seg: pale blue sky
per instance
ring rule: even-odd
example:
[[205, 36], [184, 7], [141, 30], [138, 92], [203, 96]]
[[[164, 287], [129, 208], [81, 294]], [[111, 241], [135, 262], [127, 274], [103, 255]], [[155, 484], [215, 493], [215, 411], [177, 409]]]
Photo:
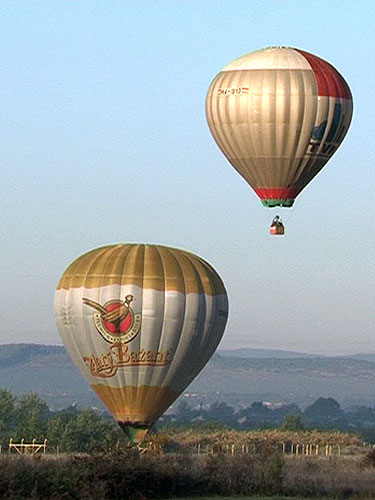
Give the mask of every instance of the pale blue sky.
[[[121, 242], [150, 242], [185, 248], [206, 258], [224, 279], [230, 302], [230, 317], [221, 347], [266, 347], [333, 354], [375, 350], [374, 313], [374, 264], [375, 230], [373, 196], [375, 180], [374, 161], [375, 2], [363, 0], [231, 0], [4, 0], [0, 2], [0, 178], [1, 188], [0, 287], [0, 343], [23, 342], [61, 343], [54, 323], [53, 294], [60, 275], [72, 260], [96, 246]], [[293, 211], [285, 211], [286, 237], [269, 237], [268, 226], [276, 211], [264, 209], [251, 189], [229, 165], [210, 136], [204, 113], [205, 94], [212, 79], [222, 67], [240, 55], [269, 45], [293, 45], [316, 54], [332, 63], [348, 81], [354, 97], [354, 114], [351, 128], [339, 151], [300, 196]]]

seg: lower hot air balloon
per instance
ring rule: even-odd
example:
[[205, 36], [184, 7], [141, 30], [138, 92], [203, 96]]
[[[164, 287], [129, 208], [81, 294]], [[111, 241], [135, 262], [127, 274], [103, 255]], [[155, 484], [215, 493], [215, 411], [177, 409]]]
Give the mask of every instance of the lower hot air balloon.
[[221, 278], [205, 260], [187, 251], [157, 245], [143, 244], [118, 244], [95, 249], [81, 256], [68, 267], [60, 279], [55, 296], [55, 313], [57, 325], [63, 341], [72, 359], [108, 410], [133, 442], [141, 442], [155, 422], [199, 373], [215, 351], [223, 335], [228, 315], [228, 301], [226, 291]]
[[[245, 55], [228, 64], [216, 75], [209, 88], [206, 99], [206, 115], [209, 128], [217, 144], [230, 163], [252, 188], [266, 207], [291, 207], [299, 194], [319, 172], [336, 151], [346, 135], [351, 121], [353, 105], [350, 89], [343, 77], [332, 65], [319, 57], [297, 48], [283, 47], [269, 47]], [[283, 227], [272, 224], [274, 231], [270, 234], [283, 234]]]

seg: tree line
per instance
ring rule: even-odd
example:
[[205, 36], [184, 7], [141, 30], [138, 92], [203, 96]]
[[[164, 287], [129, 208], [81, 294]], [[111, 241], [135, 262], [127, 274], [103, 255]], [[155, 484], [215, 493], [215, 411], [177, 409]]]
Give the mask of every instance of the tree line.
[[[366, 441], [375, 442], [375, 408], [355, 407], [344, 411], [338, 402], [331, 398], [319, 398], [303, 411], [295, 404], [287, 405], [273, 409], [261, 402], [254, 402], [248, 407], [237, 409], [223, 402], [210, 404], [207, 408], [199, 407], [192, 409], [184, 399], [177, 404], [175, 410], [164, 415], [154, 427], [153, 432], [170, 429], [174, 427], [227, 428], [242, 430], [278, 428], [295, 431], [312, 428], [317, 429], [334, 429], [361, 434]], [[74, 405], [59, 411], [51, 411], [43, 400], [36, 393], [29, 393], [16, 396], [6, 389], [0, 388], [0, 440], [3, 450], [7, 449], [10, 438], [15, 442], [25, 441], [30, 443], [34, 438], [38, 443], [47, 439], [49, 447], [58, 448], [62, 452], [80, 452], [107, 451], [114, 448], [120, 443], [126, 443], [127, 439], [115, 422], [108, 414], [95, 411], [91, 408], [79, 409]]]
[[55, 412], [51, 411], [46, 403], [35, 393], [23, 394], [17, 397], [8, 390], [0, 388], [0, 443], [3, 449], [7, 449], [11, 437], [14, 442], [20, 442], [23, 438], [26, 442], [30, 442], [34, 439], [41, 444], [46, 438], [50, 447], [58, 448], [62, 452], [79, 452], [106, 451], [116, 444], [120, 439], [124, 439], [122, 432], [112, 418], [99, 414], [90, 408], [79, 410], [74, 406]]
[[207, 408], [197, 407], [190, 407], [186, 400], [182, 400], [178, 405], [175, 412], [163, 416], [160, 421], [159, 426], [174, 425], [178, 426], [192, 424], [202, 425], [216, 422], [231, 428], [239, 430], [264, 429], [280, 428], [284, 430], [297, 431], [307, 429], [334, 430], [361, 434], [365, 440], [375, 443], [375, 408], [363, 406], [355, 406], [345, 409], [333, 398], [320, 397], [302, 411], [296, 404], [287, 404], [274, 408], [262, 402], [254, 402], [249, 406], [241, 408], [236, 408], [223, 402], [211, 404]]

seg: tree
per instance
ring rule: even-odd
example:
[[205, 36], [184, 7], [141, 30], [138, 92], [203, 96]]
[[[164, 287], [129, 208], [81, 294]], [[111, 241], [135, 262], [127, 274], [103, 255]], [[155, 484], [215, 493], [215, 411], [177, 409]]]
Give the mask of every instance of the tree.
[[56, 447], [60, 445], [62, 437], [64, 434], [66, 428], [70, 422], [76, 418], [76, 413], [60, 412], [56, 413], [49, 418], [47, 426], [47, 436], [48, 442], [51, 446]]
[[113, 447], [122, 436], [119, 429], [112, 420], [108, 420], [96, 413], [91, 408], [87, 408], [69, 420], [66, 424], [63, 431], [60, 443], [61, 449], [67, 452], [75, 451], [84, 452], [103, 451]]
[[38, 442], [46, 439], [47, 421], [49, 410], [45, 402], [40, 399], [38, 395], [34, 393], [29, 394], [24, 394], [18, 399], [15, 411], [15, 418], [16, 422], [15, 431], [13, 438], [17, 440], [25, 439], [25, 441], [31, 441], [35, 438]]
[[261, 417], [268, 416], [270, 412], [270, 409], [262, 402], [256, 402], [256, 401], [252, 403], [250, 407], [247, 411], [249, 416], [257, 416]]
[[299, 414], [289, 414], [284, 417], [281, 427], [283, 430], [292, 431], [296, 431], [305, 429], [305, 426], [301, 415]]
[[183, 419], [188, 419], [189, 416], [190, 418], [191, 409], [187, 401], [186, 400], [182, 400], [178, 403], [176, 411], [176, 416], [177, 416]]
[[209, 419], [216, 420], [220, 422], [227, 422], [233, 419], [234, 412], [234, 408], [230, 406], [223, 402], [217, 402], [212, 404], [211, 404], [207, 412], [207, 418]]
[[15, 398], [9, 390], [0, 388], [0, 444], [6, 445], [9, 440], [11, 433], [15, 423]]
[[332, 398], [326, 398], [320, 397], [311, 405], [305, 409], [304, 414], [306, 418], [316, 421], [318, 420], [325, 421], [339, 418], [343, 416], [343, 412], [340, 405], [337, 401]]

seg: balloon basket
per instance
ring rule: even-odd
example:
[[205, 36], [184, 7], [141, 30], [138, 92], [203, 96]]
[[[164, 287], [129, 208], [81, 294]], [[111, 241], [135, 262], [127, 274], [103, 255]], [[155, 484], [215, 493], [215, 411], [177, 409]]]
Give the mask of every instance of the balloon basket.
[[285, 231], [285, 229], [281, 219], [279, 216], [276, 216], [273, 220], [270, 227], [270, 234], [273, 235], [284, 235]]

